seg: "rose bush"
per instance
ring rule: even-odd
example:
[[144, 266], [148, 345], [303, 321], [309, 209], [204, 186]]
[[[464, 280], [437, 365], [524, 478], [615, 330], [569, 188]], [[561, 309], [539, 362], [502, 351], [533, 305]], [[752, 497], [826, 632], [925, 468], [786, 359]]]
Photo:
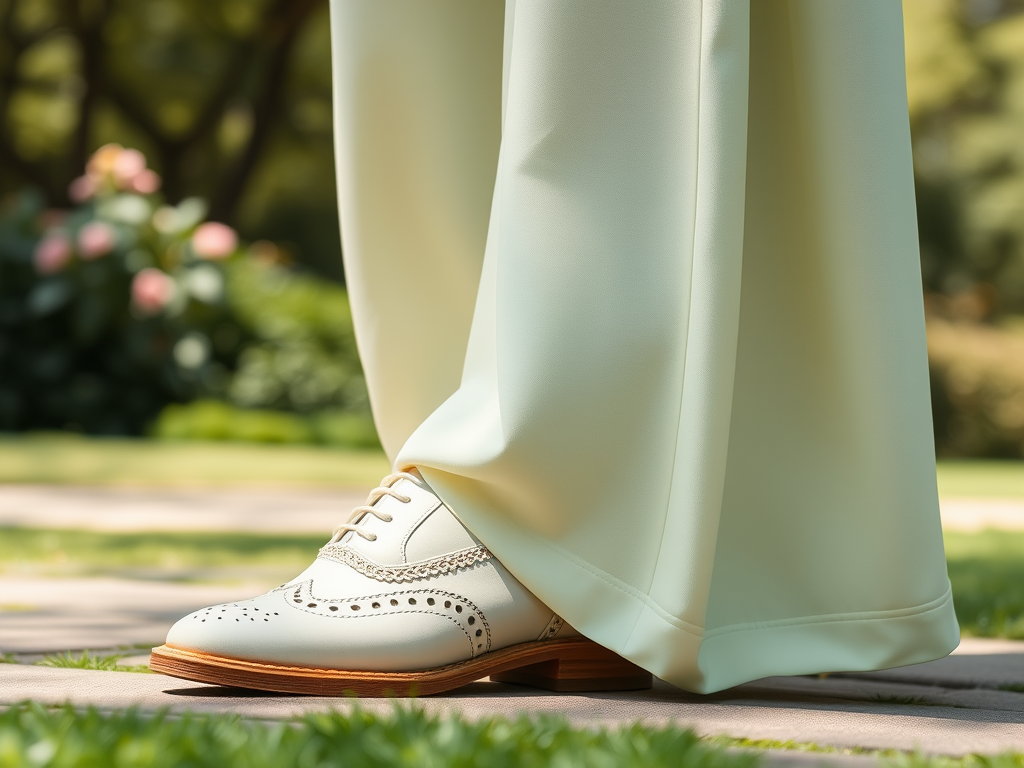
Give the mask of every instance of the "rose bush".
[[[244, 246], [233, 229], [222, 223], [205, 221], [206, 205], [196, 197], [168, 206], [159, 197], [160, 180], [138, 151], [109, 144], [96, 152], [70, 190], [77, 207], [69, 211], [48, 210], [40, 197], [28, 191], [0, 205], [0, 430], [71, 429], [98, 434], [143, 434], [150, 430], [176, 437], [239, 437], [268, 433], [264, 439], [306, 439], [333, 442], [371, 442], [373, 433], [344, 290], [309, 277], [295, 275], [276, 263], [280, 252], [269, 242]], [[277, 411], [275, 424], [299, 412], [294, 430], [254, 430], [253, 418], [266, 411]], [[218, 401], [215, 435], [183, 404], [199, 399], [205, 403], [196, 413], [211, 413], [209, 401]], [[251, 409], [241, 418], [248, 426], [238, 434], [223, 428], [225, 409]], [[321, 413], [328, 422], [348, 424], [341, 432], [314, 428]], [[158, 415], [173, 403], [177, 405], [156, 422]]]

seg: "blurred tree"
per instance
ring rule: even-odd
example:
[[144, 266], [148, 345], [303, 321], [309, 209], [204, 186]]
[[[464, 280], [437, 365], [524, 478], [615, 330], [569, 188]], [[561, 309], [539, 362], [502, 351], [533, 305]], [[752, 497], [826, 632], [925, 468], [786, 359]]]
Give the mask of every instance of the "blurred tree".
[[275, 239], [289, 247], [300, 262], [336, 279], [342, 279], [332, 160], [329, 29], [326, 0], [0, 0], [0, 194], [33, 184], [56, 206], [67, 205], [69, 186], [95, 148], [111, 141], [141, 149], [164, 179], [164, 193], [171, 204], [193, 195], [210, 200], [212, 218], [236, 225], [248, 239]]
[[924, 280], [927, 291], [949, 295], [975, 292], [987, 300], [980, 313], [1024, 312], [1024, 12], [1021, 0], [904, 0], [909, 104], [912, 118]]

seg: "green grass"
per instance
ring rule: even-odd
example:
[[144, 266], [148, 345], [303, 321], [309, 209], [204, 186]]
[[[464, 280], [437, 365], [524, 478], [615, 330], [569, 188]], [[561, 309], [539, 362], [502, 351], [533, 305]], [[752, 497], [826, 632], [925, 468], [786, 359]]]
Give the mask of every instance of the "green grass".
[[[7, 434], [0, 437], [0, 483], [42, 483], [104, 486], [211, 487], [240, 485], [372, 488], [390, 470], [386, 458], [378, 450], [352, 450], [300, 445], [277, 445], [213, 442], [176, 442], [153, 440], [84, 437], [66, 433]], [[975, 460], [938, 462], [938, 481], [940, 494], [947, 497], [1024, 497], [1024, 462]]]
[[310, 715], [289, 723], [257, 723], [226, 715], [147, 716], [134, 710], [105, 715], [93, 710], [78, 712], [68, 706], [51, 711], [36, 704], [22, 704], [0, 714], [0, 767], [15, 766], [154, 768], [185, 766], [204, 768], [306, 766], [355, 768], [385, 766], [511, 768], [515, 766], [570, 768], [588, 766], [614, 768], [674, 766], [682, 768], [754, 768], [756, 756], [732, 753], [700, 741], [692, 732], [675, 727], [649, 728], [634, 726], [611, 730], [574, 728], [555, 718], [508, 720], [494, 717], [475, 721], [429, 716], [417, 709], [396, 708], [390, 716], [381, 717], [363, 711]]
[[[270, 581], [292, 577], [312, 562], [318, 550], [328, 540], [329, 532], [319, 535], [265, 535], [241, 533], [201, 533], [175, 532], [112, 533], [88, 531], [46, 530], [0, 527], [0, 572], [54, 575], [139, 575], [189, 579], [210, 580], [226, 573], [255, 574]], [[31, 606], [7, 606], [11, 611]], [[1, 616], [6, 606], [0, 606]]]
[[933, 756], [918, 752], [911, 753], [890, 749], [881, 750], [862, 747], [837, 747], [809, 742], [803, 742], [725, 737], [710, 737], [703, 740], [708, 744], [749, 750], [768, 751], [788, 751], [851, 755], [874, 757], [883, 768], [1024, 768], [1024, 753], [1006, 753], [999, 755], [986, 755], [970, 754], [960, 757]]
[[[312, 561], [328, 535], [278, 536], [242, 533], [109, 533], [105, 532], [0, 528], [0, 572], [58, 575], [142, 575], [147, 577], [206, 581], [257, 577], [270, 585], [295, 576]], [[1024, 639], [1024, 532], [986, 531], [976, 533], [946, 532], [945, 538], [948, 566], [958, 618], [966, 635]], [[24, 605], [0, 605], [0, 613], [31, 609]]]
[[133, 709], [111, 713], [23, 703], [0, 713], [0, 768], [43, 765], [53, 768], [167, 768], [181, 766], [204, 768], [303, 766], [361, 768], [414, 766], [456, 768], [661, 768], [754, 768], [761, 762], [755, 751], [791, 751], [872, 756], [889, 768], [1024, 768], [1024, 754], [946, 758], [884, 750], [838, 748], [802, 742], [714, 737], [704, 740], [679, 727], [574, 728], [561, 718], [546, 716], [513, 720], [496, 717], [473, 721], [428, 715], [418, 708], [395, 707], [390, 715], [380, 717], [357, 708], [350, 713], [315, 714], [282, 723], [253, 722], [231, 715], [143, 713]]
[[938, 486], [941, 497], [989, 497], [1024, 498], [1024, 461], [974, 460], [964, 461], [939, 461], [937, 468]]
[[312, 446], [215, 443], [163, 442], [154, 440], [87, 438], [63, 434], [32, 434], [20, 436], [7, 435], [0, 437], [0, 483], [91, 485], [96, 486], [211, 487], [239, 486], [336, 487], [373, 488], [391, 469], [381, 451], [338, 449]]
[[948, 532], [944, 534], [949, 574], [953, 589], [954, 602], [962, 631], [967, 635], [1024, 639], [1024, 532], [988, 531], [974, 533]]
[[104, 656], [91, 654], [87, 651], [83, 651], [80, 655], [75, 655], [70, 652], [46, 656], [42, 661], [37, 662], [38, 666], [55, 668], [144, 673], [151, 673], [149, 667], [145, 665], [123, 665], [118, 662], [129, 654], [121, 654]]

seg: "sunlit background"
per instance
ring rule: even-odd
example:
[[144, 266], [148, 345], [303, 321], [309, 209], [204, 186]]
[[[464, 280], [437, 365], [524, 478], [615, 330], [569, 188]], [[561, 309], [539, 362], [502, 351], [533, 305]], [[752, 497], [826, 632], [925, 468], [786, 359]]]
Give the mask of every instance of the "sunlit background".
[[[62, 579], [56, 605], [87, 576], [176, 580], [284, 579], [310, 559], [325, 534], [387, 469], [370, 416], [344, 285], [334, 183], [328, 8], [327, 0], [0, 0], [0, 613], [21, 611], [29, 624], [36, 609], [2, 599], [9, 578]], [[1024, 336], [1024, 0], [905, 0], [908, 95], [913, 136], [943, 524], [958, 614], [966, 633], [1024, 638]]]
[[[324, 0], [2, 0], [0, 9], [0, 431], [63, 430], [88, 433], [366, 445], [374, 441], [344, 295], [333, 176], [328, 9]], [[1024, 298], [1024, 4], [1016, 0], [906, 0], [907, 74], [916, 163], [924, 283], [927, 294], [937, 443], [939, 456], [1020, 458], [1024, 447]]]
[[5, 0], [0, 7], [0, 431], [61, 430], [91, 434], [318, 443], [363, 446], [375, 444], [344, 291], [333, 175], [328, 7], [319, 0], [169, 0], [95, 1]]
[[[375, 441], [352, 335], [343, 283], [332, 160], [329, 28], [324, 0], [0, 0], [0, 432], [60, 430], [78, 433], [367, 446]], [[942, 457], [1022, 457], [1024, 453], [1024, 4], [1019, 0], [905, 0], [908, 88], [914, 145], [938, 455]]]

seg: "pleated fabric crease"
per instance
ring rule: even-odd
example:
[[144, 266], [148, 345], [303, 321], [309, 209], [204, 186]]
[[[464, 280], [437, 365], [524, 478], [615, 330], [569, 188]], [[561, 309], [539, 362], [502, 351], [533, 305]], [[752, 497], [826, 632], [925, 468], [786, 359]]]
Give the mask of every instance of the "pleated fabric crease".
[[524, 584], [581, 632], [678, 686], [707, 693], [763, 676], [890, 667], [942, 657], [958, 643], [938, 515], [899, 0], [332, 0], [336, 143], [343, 244], [357, 335], [380, 437], [396, 467], [416, 466], [453, 511]]

